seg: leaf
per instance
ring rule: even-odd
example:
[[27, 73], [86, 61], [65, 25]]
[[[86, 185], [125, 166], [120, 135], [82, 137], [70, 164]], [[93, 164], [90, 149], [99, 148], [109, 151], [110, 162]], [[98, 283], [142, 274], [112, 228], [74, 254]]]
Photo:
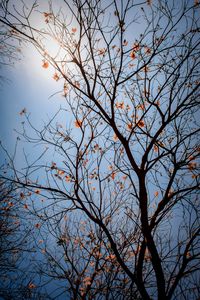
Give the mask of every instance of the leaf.
[[139, 104], [138, 106], [137, 104], [137, 109], [145, 110], [145, 105], [143, 104]]
[[66, 183], [67, 182], [71, 182], [71, 177], [72, 176], [69, 175], [65, 176]]
[[53, 16], [52, 13], [43, 12], [45, 13], [43, 13], [45, 20], [46, 21], [44, 22], [49, 23], [49, 21], [52, 17]]
[[189, 259], [191, 257], [191, 253], [188, 251], [187, 250], [186, 257], [187, 258]]
[[136, 57], [136, 55], [134, 51], [131, 51], [130, 56], [131, 59], [135, 59]]
[[188, 164], [188, 168], [191, 172], [193, 170], [197, 167], [197, 163], [195, 162], [189, 162]]
[[118, 102], [115, 104], [116, 108], [123, 109], [125, 108], [124, 102]]
[[55, 72], [54, 76], [53, 74], [53, 78], [56, 82], [57, 81], [60, 79], [57, 73]]
[[73, 27], [75, 28], [72, 28], [71, 32], [72, 30], [72, 33], [76, 33], [77, 29], [78, 28]]
[[20, 193], [20, 198], [23, 199], [25, 198], [25, 196], [23, 192]]
[[113, 180], [115, 179], [116, 173], [114, 172], [112, 172], [111, 175], [110, 175]]
[[76, 82], [75, 80], [74, 85], [76, 88], [80, 88], [80, 84], [77, 80]]
[[158, 146], [156, 145], [155, 144], [153, 148], [155, 152], [158, 152]]
[[147, 66], [146, 65], [143, 69], [143, 70], [145, 73], [149, 72], [150, 68]]
[[98, 51], [99, 56], [100, 55], [104, 55], [106, 53], [106, 49], [104, 48], [100, 49]]
[[132, 130], [133, 126], [133, 125], [134, 124], [131, 123], [127, 124], [127, 128], [130, 132]]
[[118, 139], [117, 135], [115, 133], [113, 136], [113, 140], [116, 142]]
[[128, 41], [125, 39], [124, 38], [123, 45], [123, 46], [127, 46], [128, 45]]
[[49, 67], [49, 63], [47, 61], [43, 61], [43, 63], [42, 67], [46, 69]]
[[142, 128], [143, 126], [144, 128], [145, 124], [143, 120], [140, 120], [137, 124], [138, 126]]
[[145, 46], [145, 53], [147, 54], [151, 54], [152, 51], [151, 50], [149, 47]]
[[65, 171], [63, 170], [59, 170], [57, 171], [58, 175], [64, 175], [65, 173]]
[[155, 197], [158, 197], [159, 193], [158, 191], [155, 191], [154, 194]]
[[36, 285], [32, 283], [29, 283], [28, 287], [29, 289], [33, 289], [36, 288]]
[[25, 114], [26, 114], [26, 108], [23, 108], [19, 114], [21, 115], [19, 116], [21, 116]]
[[137, 42], [136, 41], [133, 45], [133, 50], [137, 52], [138, 51], [140, 50], [140, 44]]
[[76, 128], [80, 128], [81, 127], [83, 122], [80, 120], [76, 120], [74, 123], [74, 124]]
[[68, 92], [69, 88], [66, 82], [65, 81], [63, 88], [64, 94], [62, 95], [66, 96]]
[[172, 188], [171, 188], [168, 193], [168, 197], [171, 197], [173, 195], [174, 191]]
[[91, 277], [88, 276], [83, 279], [83, 283], [87, 286], [91, 285], [91, 279], [92, 281]]
[[199, 176], [195, 174], [192, 174], [191, 178], [192, 176], [192, 180], [193, 179], [197, 178]]
[[43, 14], [45, 18], [47, 18], [51, 16], [53, 14], [45, 12]]
[[56, 169], [57, 167], [56, 168], [56, 163], [54, 162], [52, 162], [51, 169], [52, 170]]

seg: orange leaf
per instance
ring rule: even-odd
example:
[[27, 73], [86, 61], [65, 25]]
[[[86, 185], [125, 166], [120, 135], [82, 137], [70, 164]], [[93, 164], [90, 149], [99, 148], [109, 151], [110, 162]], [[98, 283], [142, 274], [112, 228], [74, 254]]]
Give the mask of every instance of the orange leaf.
[[23, 192], [20, 193], [20, 198], [23, 199], [24, 199], [25, 196]]
[[194, 179], [198, 177], [198, 175], [194, 174], [190, 177], [192, 177]]
[[53, 79], [56, 81], [60, 80], [59, 79], [59, 77], [57, 73], [56, 72], [53, 76]]
[[188, 168], [191, 172], [193, 170], [197, 167], [197, 163], [195, 162], [189, 162], [188, 167]]
[[104, 48], [100, 49], [99, 48], [98, 54], [100, 55], [104, 55], [106, 51], [106, 49]]
[[113, 135], [113, 140], [116, 141], [118, 140], [118, 138], [116, 134]]
[[65, 82], [63, 88], [64, 94], [62, 95], [66, 96], [68, 92], [69, 88], [67, 84]]
[[111, 175], [110, 175], [113, 180], [114, 180], [114, 179], [116, 175], [116, 173], [114, 172], [112, 172]]
[[65, 175], [66, 182], [70, 182], [71, 181], [71, 177], [72, 176], [68, 175], [66, 177]]
[[43, 14], [45, 18], [47, 18], [51, 16], [51, 13], [44, 12]]
[[77, 81], [75, 81], [74, 84], [75, 87], [80, 88], [80, 83]]
[[130, 124], [127, 124], [127, 128], [130, 132], [131, 131], [133, 126], [132, 123], [128, 123]]
[[144, 128], [145, 124], [143, 120], [140, 120], [137, 125], [142, 128], [143, 126]]
[[140, 50], [140, 44], [137, 42], [136, 41], [133, 45], [133, 50], [137, 52], [138, 51]]
[[156, 145], [154, 145], [154, 151], [157, 152], [158, 152], [158, 146]]
[[147, 54], [151, 54], [151, 49], [150, 48], [146, 46], [145, 49], [145, 53]]
[[36, 288], [36, 285], [32, 283], [29, 283], [28, 287], [29, 289], [33, 289]]
[[145, 110], [145, 105], [143, 104], [139, 104], [137, 107], [138, 109]]
[[131, 51], [130, 56], [131, 59], [135, 59], [136, 57], [135, 52], [133, 51]]
[[58, 175], [64, 175], [65, 173], [65, 171], [61, 170], [59, 170], [57, 171]]
[[188, 258], [192, 257], [191, 256], [190, 252], [188, 251], [187, 250], [186, 257]]
[[118, 102], [115, 104], [116, 108], [123, 109], [125, 108], [124, 102]]
[[145, 66], [143, 69], [144, 72], [146, 73], [150, 70], [148, 66]]
[[80, 128], [81, 127], [83, 122], [80, 120], [76, 120], [74, 123], [74, 124], [76, 128]]
[[77, 30], [77, 28], [72, 28], [72, 32], [75, 33]]
[[47, 68], [49, 67], [49, 63], [46, 61], [44, 61], [42, 67], [46, 69]]
[[159, 193], [158, 191], [155, 191], [154, 194], [155, 197], [158, 197]]

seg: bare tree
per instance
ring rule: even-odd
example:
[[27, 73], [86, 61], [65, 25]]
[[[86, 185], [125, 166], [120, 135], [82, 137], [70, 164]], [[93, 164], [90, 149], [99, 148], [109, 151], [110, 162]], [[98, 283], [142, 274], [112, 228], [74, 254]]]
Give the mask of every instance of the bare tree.
[[[21, 201], [18, 200], [19, 195], [22, 199], [24, 194], [18, 195], [16, 184], [8, 183], [1, 179], [0, 180], [0, 185], [1, 189], [0, 198], [0, 273], [1, 282], [0, 287], [1, 288], [0, 295], [1, 299], [9, 300], [16, 299], [43, 299], [42, 294], [38, 292], [36, 285], [33, 283], [35, 279], [35, 275], [31, 270], [35, 264], [31, 263], [30, 257], [34, 252], [31, 228], [27, 218], [27, 214], [24, 210]], [[2, 166], [3, 174], [7, 168], [3, 167]], [[48, 299], [47, 294], [46, 294], [44, 299]]]
[[[22, 44], [22, 40], [19, 39], [19, 36], [13, 34], [16, 33], [13, 29], [9, 29], [6, 25], [2, 24], [1, 23], [0, 34], [0, 68], [1, 72], [0, 77], [0, 83], [1, 85], [6, 82], [8, 82], [9, 79], [6, 77], [5, 72], [6, 67], [10, 67], [13, 66], [16, 61], [19, 61], [22, 56], [21, 50]], [[0, 13], [1, 11], [2, 13], [6, 6], [6, 1], [2, 1], [2, 3], [0, 3]]]
[[[76, 299], [125, 299], [133, 299], [139, 296], [143, 299], [196, 299], [200, 296], [199, 289], [199, 207], [198, 203], [199, 181], [199, 120], [197, 112], [199, 108], [199, 86], [200, 42], [198, 37], [199, 29], [199, 3], [188, 1], [177, 3], [173, 1], [96, 1], [63, 1], [60, 9], [56, 9], [53, 2], [49, 2], [49, 9], [43, 12], [35, 1], [31, 7], [22, 3], [21, 12], [14, 8], [11, 1], [3, 1], [4, 12], [0, 19], [2, 23], [13, 30], [14, 34], [34, 45], [43, 58], [42, 65], [43, 69], [54, 68], [53, 79], [63, 84], [62, 93], [66, 101], [62, 109], [53, 116], [42, 129], [35, 128], [25, 108], [21, 113], [26, 118], [21, 136], [30, 143], [41, 145], [41, 153], [31, 161], [26, 158], [26, 168], [19, 171], [15, 166], [15, 158], [8, 160], [13, 171], [13, 176], [7, 178], [25, 189], [24, 196], [32, 212], [40, 220], [38, 225], [40, 232], [54, 236], [54, 247], [46, 239], [44, 253], [48, 260], [48, 276], [68, 281], [68, 292]], [[43, 18], [43, 23], [40, 28], [31, 22], [34, 13]], [[56, 240], [63, 256], [53, 253]], [[61, 122], [65, 113], [69, 120], [67, 127]], [[49, 43], [55, 43], [56, 52], [52, 53]], [[78, 220], [87, 225], [81, 234], [81, 224]], [[26, 123], [31, 128], [27, 132]]]

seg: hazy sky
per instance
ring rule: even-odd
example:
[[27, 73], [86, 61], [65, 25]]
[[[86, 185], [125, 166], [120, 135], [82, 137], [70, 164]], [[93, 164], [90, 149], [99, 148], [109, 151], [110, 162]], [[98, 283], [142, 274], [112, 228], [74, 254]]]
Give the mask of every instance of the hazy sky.
[[[29, 114], [33, 124], [39, 129], [41, 130], [43, 122], [51, 118], [53, 114], [57, 112], [60, 107], [65, 105], [65, 99], [62, 95], [63, 91], [63, 79], [56, 82], [53, 78], [54, 70], [51, 66], [47, 69], [42, 67], [43, 62], [42, 58], [32, 46], [28, 45], [22, 49], [23, 56], [22, 56], [20, 61], [16, 61], [13, 67], [5, 67], [1, 68], [2, 75], [9, 79], [9, 81], [5, 81], [0, 88], [0, 138], [5, 148], [11, 153], [13, 152], [16, 139], [19, 134], [14, 130], [21, 131], [21, 123], [26, 119], [20, 113], [24, 107]], [[17, 165], [22, 165], [23, 156], [22, 147], [24, 146], [27, 151], [31, 155], [31, 159], [33, 159], [37, 152], [33, 146], [34, 145], [23, 144], [19, 149]], [[71, 114], [66, 112], [63, 119], [59, 120], [60, 123], [65, 126], [68, 122]], [[0, 162], [4, 161], [4, 154], [0, 149]], [[52, 161], [51, 151], [48, 157]], [[54, 97], [50, 96], [57, 93]], [[134, 40], [135, 36], [131, 38]]]
[[3, 82], [0, 88], [1, 109], [0, 110], [0, 139], [8, 150], [12, 150], [14, 146], [16, 138], [18, 135], [14, 129], [20, 130], [21, 124], [24, 120], [24, 117], [19, 114], [22, 109], [26, 108], [27, 112], [31, 112], [31, 118], [37, 126], [41, 125], [42, 120], [47, 120], [49, 116], [57, 111], [64, 101], [64, 97], [61, 96], [61, 92], [53, 97], [49, 98], [53, 93], [61, 91], [62, 87], [62, 84], [54, 81], [52, 77], [54, 72], [53, 68], [45, 69], [42, 68], [42, 59], [36, 51], [27, 46], [27, 47], [23, 52], [23, 56], [21, 61], [16, 61], [14, 67], [3, 67], [1, 70], [1, 74], [10, 80]]

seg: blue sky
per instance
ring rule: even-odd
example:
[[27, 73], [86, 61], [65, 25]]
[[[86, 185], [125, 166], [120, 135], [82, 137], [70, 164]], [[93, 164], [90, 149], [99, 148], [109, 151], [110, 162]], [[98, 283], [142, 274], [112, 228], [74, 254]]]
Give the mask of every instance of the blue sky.
[[19, 114], [23, 108], [26, 108], [27, 112], [31, 114], [31, 119], [35, 121], [32, 122], [40, 128], [43, 121], [46, 120], [55, 113], [64, 102], [64, 98], [60, 93], [51, 98], [48, 97], [62, 89], [62, 84], [54, 81], [52, 77], [54, 71], [51, 67], [47, 70], [42, 68], [42, 59], [36, 51], [27, 46], [23, 49], [23, 55], [20, 61], [16, 61], [13, 66], [3, 66], [1, 69], [1, 74], [9, 80], [2, 83], [0, 90], [0, 99], [1, 103], [0, 116], [0, 139], [5, 147], [12, 152], [14, 148], [15, 142], [18, 135], [15, 130], [21, 130], [21, 124], [24, 120], [24, 117]]
[[[23, 49], [23, 55], [21, 61], [16, 61], [14, 67], [3, 67], [1, 71], [3, 75], [9, 79], [9, 82], [4, 83], [1, 87], [0, 94], [1, 101], [0, 120], [0, 139], [5, 147], [9, 152], [13, 152], [16, 139], [18, 135], [15, 130], [20, 131], [22, 122], [24, 121], [24, 116], [20, 116], [20, 111], [24, 108], [26, 108], [27, 112], [31, 114], [30, 117], [34, 125], [38, 128], [42, 128], [43, 121], [48, 120], [53, 114], [57, 112], [60, 106], [66, 102], [63, 96], [62, 98], [63, 81], [61, 80], [57, 82], [53, 79], [54, 70], [51, 66], [47, 69], [42, 68], [42, 57], [32, 47], [27, 45]], [[34, 156], [36, 156], [37, 152], [33, 146], [22, 143], [22, 145], [19, 149], [17, 164], [20, 168], [23, 164], [23, 158], [22, 147], [28, 150], [32, 160], [34, 160]], [[69, 119], [71, 118], [70, 113], [66, 114], [59, 122], [63, 124], [69, 123]], [[52, 99], [51, 95], [59, 91]], [[51, 151], [49, 157], [50, 161], [52, 160]], [[3, 161], [3, 153], [0, 151]]]

